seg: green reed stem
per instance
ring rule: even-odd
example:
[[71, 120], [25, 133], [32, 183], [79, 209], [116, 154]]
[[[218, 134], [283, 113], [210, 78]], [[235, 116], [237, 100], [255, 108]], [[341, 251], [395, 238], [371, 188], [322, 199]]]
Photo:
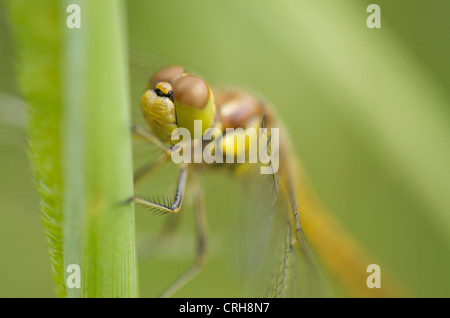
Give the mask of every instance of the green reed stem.
[[[118, 0], [74, 1], [41, 0], [38, 6], [32, 6], [30, 1], [10, 1], [11, 14], [18, 43], [20, 59], [19, 75], [20, 85], [28, 104], [28, 129], [30, 144], [30, 159], [33, 166], [38, 190], [41, 196], [41, 208], [58, 295], [64, 297], [137, 297], [138, 293], [135, 242], [134, 206], [126, 201], [133, 194], [130, 126], [125, 47], [125, 37], [122, 18], [122, 3]], [[77, 3], [81, 10], [81, 29], [69, 29], [66, 25], [67, 14], [66, 9], [70, 3]], [[65, 271], [70, 264], [79, 265], [81, 270], [81, 288], [70, 288], [65, 283], [72, 273]]]

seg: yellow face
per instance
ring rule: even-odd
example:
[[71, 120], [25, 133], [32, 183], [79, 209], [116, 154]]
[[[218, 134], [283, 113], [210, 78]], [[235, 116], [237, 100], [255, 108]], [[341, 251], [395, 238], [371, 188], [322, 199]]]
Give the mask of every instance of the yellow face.
[[174, 129], [180, 127], [188, 129], [193, 137], [194, 131], [194, 120], [202, 120], [203, 132], [214, 123], [215, 109], [214, 98], [211, 90], [206, 82], [198, 76], [186, 74], [183, 67], [179, 66], [167, 66], [154, 74], [149, 83], [149, 88], [144, 94], [141, 100], [141, 105], [144, 117], [154, 132], [163, 142], [170, 143], [171, 135]]

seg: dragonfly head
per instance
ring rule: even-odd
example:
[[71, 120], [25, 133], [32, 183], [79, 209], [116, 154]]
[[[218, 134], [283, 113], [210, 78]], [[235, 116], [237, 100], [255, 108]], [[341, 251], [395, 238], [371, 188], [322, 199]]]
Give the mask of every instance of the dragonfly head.
[[141, 101], [141, 105], [144, 117], [156, 135], [164, 142], [170, 142], [172, 131], [177, 128], [187, 128], [192, 136], [194, 136], [194, 120], [202, 120], [202, 135], [214, 122], [216, 108], [213, 95], [211, 90], [207, 83], [201, 78], [197, 76], [185, 73], [184, 68], [180, 66], [167, 66], [155, 73], [149, 81], [149, 88], [142, 97]]

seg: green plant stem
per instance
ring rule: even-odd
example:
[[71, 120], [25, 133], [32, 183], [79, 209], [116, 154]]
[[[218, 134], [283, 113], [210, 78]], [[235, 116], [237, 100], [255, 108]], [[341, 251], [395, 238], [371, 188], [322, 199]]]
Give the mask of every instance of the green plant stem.
[[[37, 188], [41, 197], [41, 208], [58, 297], [138, 297], [134, 218], [134, 206], [126, 200], [133, 195], [130, 126], [125, 47], [122, 17], [122, 3], [118, 0], [70, 1], [44, 0], [34, 7], [30, 1], [16, 0], [9, 2], [20, 59], [18, 70], [20, 87], [27, 101], [30, 160], [33, 167]], [[66, 9], [70, 3], [77, 3], [81, 9], [81, 29], [69, 29], [66, 25], [67, 14]], [[78, 264], [81, 269], [81, 288], [70, 288], [65, 284], [70, 274], [65, 271], [70, 264]]]
[[65, 101], [67, 106], [64, 118], [65, 152], [65, 208], [64, 235], [65, 243], [65, 267], [73, 263], [81, 265], [83, 282], [81, 291], [74, 289], [68, 291], [68, 296], [99, 297], [137, 297], [137, 278], [135, 246], [134, 206], [126, 201], [133, 195], [129, 107], [124, 36], [122, 29], [121, 3], [116, 0], [98, 0], [94, 1], [79, 1], [82, 14], [82, 29], [66, 29], [65, 36], [66, 45], [64, 69], [68, 70], [64, 75], [67, 92]]

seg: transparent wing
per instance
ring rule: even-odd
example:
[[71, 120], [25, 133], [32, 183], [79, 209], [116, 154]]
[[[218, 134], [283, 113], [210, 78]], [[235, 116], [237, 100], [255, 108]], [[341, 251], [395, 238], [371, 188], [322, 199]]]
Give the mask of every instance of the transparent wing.
[[323, 288], [316, 264], [307, 242], [300, 230], [298, 234], [298, 243], [295, 234], [296, 229], [291, 217], [291, 206], [289, 199], [281, 188], [275, 193], [272, 183], [272, 178], [266, 175], [255, 174], [249, 177], [244, 176], [235, 180], [236, 184], [235, 192], [242, 192], [232, 198], [240, 202], [233, 202], [234, 207], [229, 212], [229, 216], [233, 219], [230, 236], [232, 240], [233, 256], [237, 258], [236, 267], [241, 283], [242, 297], [304, 297], [321, 296]]
[[283, 198], [281, 199], [278, 208], [280, 214], [287, 214], [286, 218], [285, 247], [284, 263], [280, 266], [281, 278], [278, 283], [281, 287], [277, 294], [286, 297], [321, 297], [334, 295], [330, 282], [325, 278], [322, 267], [316, 258], [314, 250], [312, 250], [307, 238], [304, 233], [300, 221], [299, 207], [302, 208], [302, 202], [297, 202], [296, 193], [289, 176], [295, 176], [292, 174], [283, 174], [280, 179], [283, 184], [281, 192]]
[[[291, 171], [286, 171], [287, 167], [280, 167], [279, 171], [275, 174], [264, 175], [259, 173], [259, 168], [255, 167], [238, 181], [242, 186], [245, 199], [241, 205], [240, 214], [237, 218], [238, 222], [239, 242], [241, 265], [241, 278], [243, 282], [244, 296], [253, 297], [306, 297], [331, 296], [331, 290], [329, 286], [301, 228], [298, 205], [293, 187]], [[271, 136], [266, 134], [268, 152], [275, 151], [271, 146]]]

